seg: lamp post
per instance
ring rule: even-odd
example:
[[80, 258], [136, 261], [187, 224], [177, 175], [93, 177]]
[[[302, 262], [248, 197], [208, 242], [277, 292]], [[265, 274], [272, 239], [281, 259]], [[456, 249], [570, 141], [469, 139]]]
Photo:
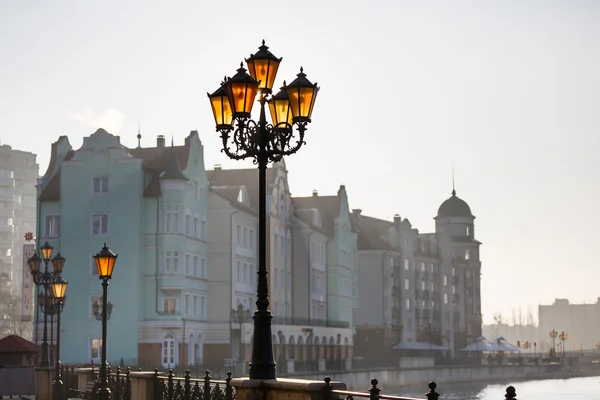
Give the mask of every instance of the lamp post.
[[583, 348], [582, 350], [583, 346], [581, 341], [579, 345], [580, 349], [580, 354], [583, 355]]
[[[96, 320], [102, 320], [104, 315], [104, 309], [102, 304], [98, 301], [99, 302], [95, 302], [92, 306], [92, 312]], [[107, 305], [106, 309], [107, 313], [107, 320], [110, 319], [112, 313], [113, 305], [112, 303], [108, 302]]]
[[102, 331], [101, 354], [100, 382], [97, 392], [97, 400], [110, 400], [111, 392], [108, 384], [106, 352], [107, 344], [107, 321], [108, 313], [103, 310], [108, 310], [107, 295], [109, 280], [111, 279], [115, 263], [118, 256], [109, 249], [105, 243], [101, 251], [93, 256], [97, 270], [99, 279], [102, 280], [103, 295], [102, 300]]
[[243, 305], [239, 302], [237, 309], [232, 309], [231, 316], [233, 321], [238, 323], [239, 325], [240, 338], [239, 345], [238, 356], [238, 360], [242, 360], [243, 355], [242, 348], [242, 327], [243, 323], [247, 322], [251, 317], [251, 313], [249, 309], [244, 309]]
[[558, 334], [558, 332], [557, 331], [553, 329], [549, 334], [552, 339], [552, 349], [554, 354], [556, 354], [556, 348], [555, 339], [557, 338]]
[[[259, 166], [259, 250], [256, 310], [253, 317], [254, 323], [252, 354], [249, 371], [249, 379], [276, 379], [276, 364], [274, 358], [271, 327], [273, 317], [269, 309], [266, 233], [266, 171], [268, 163], [280, 161], [284, 156], [296, 153], [304, 143], [304, 134], [311, 117], [319, 87], [309, 81], [301, 68], [297, 78], [288, 85], [284, 84], [280, 92], [272, 96], [272, 89], [281, 59], [274, 56], [263, 41], [258, 52], [246, 59], [249, 75], [241, 64], [235, 75], [224, 80], [219, 89], [212, 94], [208, 94], [216, 124], [216, 130], [220, 133], [223, 144], [223, 151], [230, 159], [239, 160], [250, 158]], [[250, 119], [253, 103], [257, 94], [259, 95], [260, 113], [258, 122]], [[267, 122], [265, 109], [268, 104], [272, 123]]]
[[561, 345], [562, 352], [562, 356], [564, 359], [565, 353], [565, 342], [568, 338], [568, 334], [563, 331], [560, 333], [559, 338], [562, 342], [562, 347]]
[[53, 389], [53, 400], [62, 400], [63, 387], [63, 383], [61, 379], [60, 364], [60, 317], [62, 309], [64, 305], [66, 291], [68, 282], [63, 279], [62, 276], [58, 276], [51, 285], [52, 285], [53, 298], [57, 317], [56, 354], [55, 373], [54, 380], [52, 385]]
[[[40, 248], [42, 256], [41, 258], [35, 253], [27, 261], [33, 281], [36, 286], [43, 286], [44, 290], [44, 303], [48, 297], [48, 292], [49, 286], [55, 279], [57, 277], [61, 275], [64, 267], [65, 259], [60, 255], [60, 251], [52, 260], [51, 258], [54, 248], [47, 242]], [[47, 333], [48, 314], [44, 312], [43, 338], [41, 348], [42, 346], [42, 353], [40, 366], [45, 367], [50, 367], [48, 348]], [[48, 265], [51, 260], [53, 267], [52, 271], [48, 271]], [[41, 261], [44, 261], [44, 272], [40, 271]]]

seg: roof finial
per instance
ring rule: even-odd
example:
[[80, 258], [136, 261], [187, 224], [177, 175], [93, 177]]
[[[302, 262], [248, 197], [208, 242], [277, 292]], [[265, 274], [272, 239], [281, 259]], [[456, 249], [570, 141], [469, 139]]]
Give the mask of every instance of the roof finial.
[[452, 195], [453, 197], [456, 196], [455, 186], [455, 182], [454, 167], [452, 167], [452, 188], [453, 186]]
[[140, 123], [138, 123], [138, 132], [137, 136], [138, 142], [138, 148], [142, 147], [141, 146], [141, 130]]

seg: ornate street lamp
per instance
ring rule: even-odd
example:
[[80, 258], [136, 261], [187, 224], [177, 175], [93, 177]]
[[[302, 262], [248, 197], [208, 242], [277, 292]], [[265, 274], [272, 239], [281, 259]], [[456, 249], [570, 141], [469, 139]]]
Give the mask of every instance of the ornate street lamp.
[[251, 319], [251, 313], [249, 309], [244, 309], [243, 304], [239, 303], [237, 309], [232, 309], [231, 313], [231, 317], [233, 321], [239, 323], [240, 340], [239, 344], [238, 359], [241, 360], [242, 358], [242, 327], [243, 323], [249, 322]]
[[[53, 248], [47, 241], [40, 249], [42, 258], [35, 254], [27, 260], [28, 265], [32, 279], [36, 286], [43, 286], [44, 290], [43, 300], [44, 304], [49, 297], [48, 292], [49, 286], [57, 277], [61, 275], [66, 261], [59, 253], [51, 260]], [[42, 353], [40, 366], [45, 367], [50, 367], [49, 357], [47, 335], [48, 314], [44, 312], [44, 319], [42, 349]], [[48, 270], [48, 265], [52, 261], [53, 268], [52, 272]], [[41, 262], [44, 261], [44, 272], [40, 271]], [[37, 302], [40, 302], [39, 297]]]
[[558, 336], [558, 332], [557, 331], [553, 329], [549, 334], [552, 339], [552, 347], [553, 353], [556, 353], [556, 347], [555, 340]]
[[[96, 320], [102, 320], [104, 314], [102, 304], [100, 303], [101, 299], [100, 301], [96, 302], [92, 305], [92, 312]], [[113, 305], [110, 301], [109, 303], [108, 301], [106, 310], [107, 312], [107, 319], [110, 319], [112, 313]]]
[[[107, 295], [109, 280], [111, 279], [115, 263], [118, 256], [109, 249], [105, 243], [101, 251], [93, 256], [97, 270], [99, 279], [102, 280], [103, 295], [102, 300], [102, 310], [108, 310]], [[110, 400], [111, 392], [108, 384], [106, 352], [107, 344], [107, 322], [108, 312], [102, 312], [102, 331], [101, 354], [100, 383], [97, 392], [97, 396], [98, 400]]]
[[68, 282], [63, 279], [62, 276], [58, 276], [51, 285], [53, 294], [56, 316], [57, 314], [57, 335], [55, 373], [54, 380], [52, 385], [53, 389], [53, 400], [62, 400], [63, 387], [63, 383], [61, 379], [60, 364], [60, 317], [63, 305], [64, 305], [66, 291]]
[[559, 338], [562, 342], [562, 347], [561, 345], [562, 352], [562, 356], [564, 359], [565, 353], [565, 342], [568, 338], [568, 334], [563, 331], [562, 331], [560, 335], [559, 334]]
[[[304, 143], [304, 134], [311, 117], [319, 87], [309, 81], [301, 68], [297, 78], [275, 95], [271, 96], [272, 89], [281, 59], [274, 56], [263, 41], [258, 52], [246, 59], [249, 75], [241, 64], [235, 75], [226, 79], [218, 90], [208, 96], [210, 100], [216, 125], [216, 130], [220, 133], [223, 144], [223, 151], [231, 159], [240, 160], [250, 158], [259, 166], [259, 253], [256, 310], [253, 317], [254, 325], [252, 352], [249, 373], [250, 379], [276, 379], [276, 364], [274, 360], [271, 326], [273, 317], [269, 309], [269, 300], [266, 262], [267, 258], [266, 241], [266, 169], [269, 162], [278, 162], [285, 156], [296, 153]], [[258, 122], [250, 119], [253, 104], [257, 95], [259, 95], [260, 113]], [[268, 103], [273, 123], [268, 123], [264, 109]]]

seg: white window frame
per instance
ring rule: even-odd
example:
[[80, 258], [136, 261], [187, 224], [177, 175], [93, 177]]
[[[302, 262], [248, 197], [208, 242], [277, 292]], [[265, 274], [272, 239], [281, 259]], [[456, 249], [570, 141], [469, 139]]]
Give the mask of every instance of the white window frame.
[[[44, 234], [46, 238], [55, 238], [60, 236], [60, 214], [46, 214], [44, 217]], [[54, 224], [49, 224], [49, 220], [54, 220], [54, 223], [58, 225], [58, 226], [57, 230], [56, 227], [53, 229], [48, 229]], [[50, 230], [52, 230], [52, 235], [50, 231]]]
[[[162, 313], [168, 315], [177, 315], [179, 312], [179, 299], [176, 297], [164, 297], [163, 296], [161, 305], [162, 309]], [[174, 308], [173, 312], [168, 312], [165, 308], [165, 302], [173, 300], [174, 302]]]
[[168, 332], [161, 339], [161, 363], [164, 368], [171, 368], [175, 367], [178, 363], [178, 344], [177, 337], [174, 333]]
[[[107, 213], [94, 213], [91, 215], [90, 222], [91, 220], [90, 228], [90, 232], [91, 236], [98, 237], [105, 237], [109, 235], [109, 227], [110, 223], [109, 218], [109, 214]], [[98, 233], [94, 233], [94, 222], [97, 217], [103, 218], [101, 217], [105, 216], [106, 217], [106, 221], [105, 232], [102, 232], [102, 224], [100, 224], [100, 232]]]
[[97, 280], [98, 274], [97, 267], [93, 256], [94, 255], [90, 256], [90, 277], [96, 278]]
[[[91, 180], [91, 194], [94, 195], [105, 195], [109, 193], [109, 177], [107, 176], [93, 176]], [[96, 182], [99, 182], [100, 190], [101, 191], [96, 191]], [[103, 183], [105, 179], [106, 183]]]
[[[100, 360], [101, 360], [102, 346], [102, 339], [100, 338], [96, 338], [90, 337], [88, 341], [88, 355], [90, 359], [90, 361], [94, 363], [95, 364], [99, 364]], [[97, 358], [93, 357], [93, 355], [92, 351], [94, 346], [93, 345], [96, 340], [98, 345]]]

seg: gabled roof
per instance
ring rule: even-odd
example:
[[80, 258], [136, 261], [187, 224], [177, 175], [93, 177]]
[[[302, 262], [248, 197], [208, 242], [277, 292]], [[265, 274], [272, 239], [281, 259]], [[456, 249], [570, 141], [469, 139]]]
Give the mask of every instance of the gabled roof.
[[[40, 195], [39, 201], [46, 202], [59, 201], [60, 197], [61, 168], [59, 168], [54, 176], [50, 180], [48, 184], [44, 189]], [[75, 155], [75, 151], [71, 150], [67, 154], [64, 159], [64, 161], [68, 161], [72, 159]], [[55, 159], [53, 162], [57, 162]]]
[[358, 235], [357, 246], [358, 250], [379, 250], [392, 251], [397, 253], [401, 253], [401, 249], [392, 245], [381, 237], [387, 237], [388, 231], [394, 224], [391, 222], [363, 215], [358, 212], [353, 212], [352, 219], [358, 231]]
[[[153, 175], [148, 184], [144, 189], [144, 197], [156, 197], [160, 196], [160, 187], [158, 176], [162, 174], [170, 179], [180, 179], [189, 180], [181, 171], [186, 169], [188, 165], [190, 149], [189, 148], [189, 136], [184, 146], [159, 147], [139, 148], [126, 149], [132, 158], [142, 159], [142, 168]], [[61, 167], [57, 171], [50, 179], [50, 181], [40, 195], [39, 200], [45, 202], [56, 201], [60, 201]], [[72, 150], [67, 153], [64, 161], [72, 160], [77, 152]], [[53, 154], [53, 162], [58, 162]], [[56, 146], [53, 146], [53, 151], [56, 151]], [[174, 170], [176, 165], [178, 171]], [[97, 132], [104, 131], [99, 129]]]
[[210, 191], [214, 193], [218, 196], [228, 201], [231, 205], [233, 207], [239, 210], [255, 216], [256, 216], [258, 211], [238, 201], [238, 196], [242, 186], [230, 186], [228, 187], [210, 187]]
[[8, 335], [0, 340], [0, 353], [24, 353], [35, 354], [41, 352], [41, 347], [17, 335]]
[[[322, 229], [330, 236], [334, 236], [334, 221], [340, 216], [341, 200], [340, 195], [332, 196], [322, 196], [314, 195], [309, 197], [294, 197], [292, 198], [294, 206], [296, 210], [319, 209], [321, 216], [321, 221]], [[312, 221], [306, 221], [303, 219], [304, 222], [311, 223]], [[303, 214], [299, 214], [300, 217]]]
[[[222, 169], [217, 169], [206, 171], [209, 184], [209, 186], [216, 187], [233, 187], [238, 188], [241, 186], [245, 186], [250, 200], [250, 207], [253, 209], [258, 210], [258, 205], [259, 199], [258, 195], [259, 189], [259, 176], [257, 168], [239, 169]], [[276, 170], [273, 168], [267, 168], [266, 174], [267, 176], [267, 185], [275, 181], [276, 175]], [[236, 193], [236, 202], [237, 200], [237, 191]]]
[[313, 209], [297, 209], [293, 211], [296, 218], [297, 218], [309, 226], [309, 228], [316, 232], [322, 233], [323, 234], [329, 236], [329, 232], [328, 232], [320, 226], [313, 224]]

